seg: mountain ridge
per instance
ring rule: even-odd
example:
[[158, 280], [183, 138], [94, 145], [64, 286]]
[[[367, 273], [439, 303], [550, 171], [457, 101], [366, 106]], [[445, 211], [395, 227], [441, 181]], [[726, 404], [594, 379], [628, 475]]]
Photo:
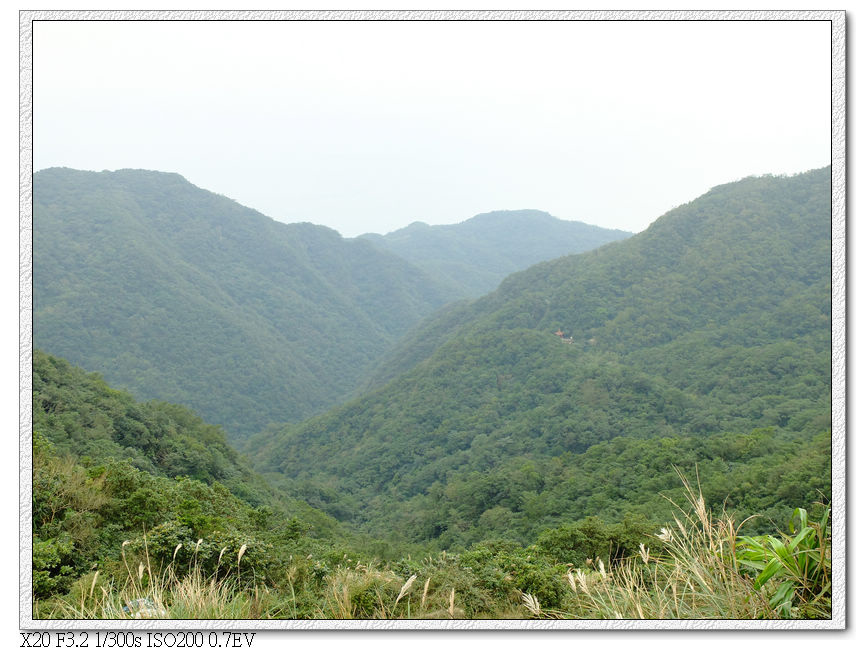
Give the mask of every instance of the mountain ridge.
[[[138, 170], [91, 172], [54, 168], [34, 175], [34, 334], [36, 345], [96, 372], [140, 397], [180, 400], [236, 435], [259, 430], [269, 422], [296, 419], [320, 410], [351, 392], [365, 368], [416, 320], [447, 301], [447, 290], [401, 258], [375, 249], [369, 242], [343, 239], [336, 231], [310, 224], [282, 224], [226, 198], [196, 187], [176, 174]], [[240, 359], [257, 359], [258, 376], [242, 371]], [[227, 368], [238, 385], [205, 379], [222, 375]], [[228, 394], [234, 395], [234, 407], [226, 407]], [[200, 373], [188, 372], [197, 363]]]
[[565, 221], [540, 210], [525, 209], [521, 210], [500, 210], [480, 214], [455, 224], [431, 225], [418, 221], [384, 235], [369, 233], [360, 236], [383, 249], [393, 251], [436, 277], [449, 282], [460, 292], [458, 297], [478, 297], [494, 289], [507, 275], [539, 262], [587, 250], [632, 235], [624, 231], [607, 229], [577, 221]]
[[464, 282], [428, 271], [365, 238], [344, 238], [336, 230], [306, 222], [284, 224], [222, 195], [197, 187], [177, 173], [135, 169], [96, 172], [50, 167], [34, 174], [34, 335], [36, 345], [106, 377], [112, 383], [139, 396], [183, 403], [228, 430], [232, 439], [244, 438], [274, 422], [299, 421], [357, 394], [384, 354], [418, 321], [466, 291]]
[[[640, 235], [587, 252], [541, 263], [507, 278], [493, 294], [450, 308], [418, 328], [433, 344], [393, 371], [391, 380], [372, 389], [368, 395], [311, 420], [254, 437], [248, 448], [258, 468], [298, 495], [323, 479], [348, 494], [356, 524], [409, 531], [419, 539], [441, 536], [442, 545], [479, 541], [478, 517], [491, 508], [506, 507], [517, 539], [528, 539], [540, 520], [548, 525], [564, 512], [575, 519], [592, 513], [569, 510], [557, 498], [544, 505], [543, 495], [556, 493], [555, 477], [568, 483], [579, 479], [555, 460], [569, 454], [578, 460], [598, 445], [610, 445], [620, 437], [629, 449], [655, 438], [707, 437], [719, 446], [726, 435], [760, 438], [762, 429], [773, 429], [771, 449], [788, 454], [795, 439], [808, 446], [829, 427], [830, 341], [829, 300], [830, 264], [829, 173], [824, 168], [788, 178], [757, 177], [722, 186], [664, 215]], [[492, 495], [481, 505], [469, 507], [470, 492], [495, 479], [502, 495], [520, 463], [534, 464], [543, 477], [532, 507], [548, 514], [534, 519], [527, 514], [527, 497]], [[668, 470], [661, 485], [674, 486], [679, 480]], [[730, 478], [718, 469], [711, 479], [722, 485]], [[770, 494], [762, 494], [769, 508], [777, 506]], [[706, 462], [721, 462], [710, 454]]]

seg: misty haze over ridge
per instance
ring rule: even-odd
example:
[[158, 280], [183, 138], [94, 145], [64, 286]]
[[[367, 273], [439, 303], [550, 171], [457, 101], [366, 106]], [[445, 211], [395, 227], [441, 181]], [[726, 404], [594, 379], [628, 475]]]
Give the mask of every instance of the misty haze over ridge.
[[394, 343], [423, 318], [449, 301], [483, 293], [520, 266], [620, 238], [626, 234], [559, 220], [540, 212], [497, 213], [504, 220], [534, 223], [532, 236], [549, 245], [534, 248], [534, 256], [511, 260], [527, 237], [519, 233], [509, 247], [488, 214], [454, 226], [428, 228], [439, 238], [410, 237], [420, 255], [390, 251], [388, 236], [345, 239], [333, 229], [308, 223], [285, 224], [190, 183], [178, 174], [130, 169], [99, 173], [53, 167], [34, 174], [34, 335], [37, 346], [92, 371], [141, 398], [154, 398], [186, 404], [238, 437], [256, 432], [271, 422], [296, 421], [334, 405], [352, 395]]
[[778, 521], [788, 507], [782, 500], [813, 501], [829, 482], [831, 343], [831, 179], [828, 167], [786, 177], [761, 176], [724, 184], [659, 218], [644, 232], [582, 254], [565, 256], [510, 275], [495, 291], [478, 299], [451, 304], [424, 321], [397, 345], [361, 397], [306, 421], [269, 430], [251, 438], [245, 447], [259, 471], [267, 473], [281, 488], [337, 517], [382, 536], [392, 531], [417, 542], [435, 540], [442, 548], [469, 547], [493, 536], [530, 543], [545, 527], [594, 515], [616, 521], [629, 512], [653, 516], [682, 483], [672, 467], [698, 467], [703, 492], [712, 503], [774, 513]]

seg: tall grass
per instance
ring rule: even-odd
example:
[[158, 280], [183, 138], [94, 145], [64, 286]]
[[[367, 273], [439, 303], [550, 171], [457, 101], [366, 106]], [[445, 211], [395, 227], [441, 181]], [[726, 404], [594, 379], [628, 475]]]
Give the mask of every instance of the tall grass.
[[[817, 525], [809, 525], [804, 517], [800, 528], [810, 531], [785, 540], [794, 544], [809, 541], [807, 555], [793, 551], [784, 553], [784, 544], [770, 537], [748, 538], [738, 536], [739, 527], [725, 510], [716, 517], [707, 509], [703, 496], [682, 477], [690, 511], [679, 508], [673, 519], [676, 525], [661, 529], [653, 540], [641, 545], [639, 555], [609, 568], [597, 557], [589, 570], [570, 569], [565, 577], [572, 592], [562, 612], [538, 612], [527, 602], [526, 607], [535, 617], [546, 616], [610, 619], [763, 619], [788, 618], [798, 615], [821, 617], [829, 615], [831, 561], [829, 555], [828, 513]], [[799, 593], [799, 608], [791, 608], [789, 601], [780, 602], [777, 594]], [[751, 555], [743, 555], [743, 548], [747, 548]], [[758, 577], [751, 568], [762, 572]], [[806, 571], [811, 578], [802, 577]]]
[[[179, 575], [175, 566], [176, 551], [168, 566], [160, 570], [154, 570], [145, 544], [145, 553], [137, 562], [127, 557], [125, 550], [128, 541], [121, 546], [122, 563], [126, 573], [125, 580], [121, 583], [116, 580], [100, 580], [99, 572], [81, 579], [66, 597], [40, 604], [40, 610], [35, 615], [42, 618], [105, 619], [237, 619], [260, 618], [263, 612], [263, 595], [259, 587], [244, 590], [238, 589], [238, 580], [233, 574], [217, 579], [216, 574], [206, 575], [194, 556], [188, 567], [182, 567]], [[236, 559], [239, 568], [245, 546]]]
[[375, 564], [365, 565], [358, 562], [353, 568], [341, 568], [328, 578], [324, 606], [320, 612], [323, 618], [346, 619], [439, 618], [448, 619], [464, 617], [465, 611], [455, 605], [456, 589], [452, 587], [448, 590], [430, 590], [431, 575], [427, 577], [421, 593], [414, 586], [418, 576], [414, 573], [405, 581], [391, 570], [379, 568]]
[[817, 521], [810, 520], [806, 511], [797, 508], [788, 535], [751, 537], [739, 536], [740, 525], [724, 509], [716, 516], [708, 509], [698, 486], [695, 491], [683, 477], [688, 510], [677, 506], [670, 525], [640, 544], [638, 554], [609, 566], [599, 557], [587, 562], [586, 567], [561, 567], [566, 594], [553, 609], [542, 607], [538, 595], [513, 589], [506, 596], [490, 586], [490, 567], [469, 568], [458, 555], [446, 554], [404, 564], [400, 574], [389, 566], [351, 560], [330, 570], [311, 558], [292, 558], [281, 584], [241, 581], [240, 567], [247, 547], [243, 544], [227, 571], [220, 572], [224, 549], [211, 576], [197, 564], [198, 543], [188, 563], [176, 567], [177, 548], [167, 567], [152, 567], [145, 542], [143, 555], [128, 558], [122, 546], [121, 578], [107, 578], [98, 571], [79, 580], [67, 596], [37, 604], [36, 618], [167, 618], [196, 619], [317, 618], [337, 619], [452, 618], [715, 619], [825, 618], [831, 615], [831, 539], [828, 507]]

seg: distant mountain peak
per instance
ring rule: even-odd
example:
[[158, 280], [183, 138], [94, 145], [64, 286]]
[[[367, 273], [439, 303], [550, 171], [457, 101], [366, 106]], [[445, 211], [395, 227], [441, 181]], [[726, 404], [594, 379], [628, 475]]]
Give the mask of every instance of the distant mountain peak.
[[[249, 448], [262, 470], [279, 472], [299, 486], [323, 486], [346, 498], [327, 504], [334, 514], [350, 506], [351, 518], [374, 531], [399, 531], [400, 538], [467, 547], [493, 535], [500, 523], [509, 536], [534, 534], [533, 527], [577, 520], [595, 514], [643, 513], [642, 506], [680, 484], [672, 467], [697, 467], [708, 506], [753, 508], [755, 494], [767, 506], [788, 512], [793, 503], [811, 503], [828, 484], [831, 377], [831, 190], [829, 174], [825, 170], [789, 178], [748, 179], [720, 187], [658, 218], [647, 231], [583, 254], [563, 256], [509, 276], [496, 291], [477, 300], [450, 305], [419, 325], [400, 344], [363, 397], [311, 420], [260, 434]], [[799, 449], [809, 449], [810, 461], [784, 491], [778, 487], [799, 460]]]
[[179, 174], [129, 169], [99, 173], [54, 167], [34, 174], [34, 340], [44, 350], [64, 357], [144, 399], [156, 398], [186, 404], [237, 436], [251, 433], [274, 421], [296, 420], [348, 398], [374, 363], [406, 329], [451, 298], [446, 287], [401, 258], [364, 241], [342, 238], [337, 231], [310, 223], [286, 224], [190, 183]]
[[362, 235], [376, 245], [397, 254], [422, 268], [434, 276], [448, 281], [462, 297], [477, 297], [494, 289], [508, 274], [525, 269], [533, 264], [566, 255], [585, 251], [631, 235], [623, 231], [605, 229], [580, 222], [559, 219], [544, 211], [535, 209], [499, 210], [478, 214], [459, 223], [442, 225], [430, 225], [418, 221], [386, 235]]
[[561, 221], [561, 219], [554, 217], [548, 212], [535, 209], [510, 209], [508, 210], [495, 210], [488, 212], [478, 214], [461, 223], [473, 221], [524, 219], [553, 219]]

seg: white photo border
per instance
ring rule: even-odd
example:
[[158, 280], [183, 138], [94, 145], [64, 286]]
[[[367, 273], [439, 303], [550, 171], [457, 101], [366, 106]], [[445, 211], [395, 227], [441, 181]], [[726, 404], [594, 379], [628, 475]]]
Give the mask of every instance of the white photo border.
[[[707, 11], [490, 11], [359, 11], [355, 10], [301, 11], [62, 11], [19, 11], [19, 451], [19, 626], [27, 630], [75, 629], [98, 630], [173, 630], [177, 629], [226, 630], [717, 630], [846, 630], [847, 594], [847, 561], [846, 364], [846, 235], [846, 15], [844, 11], [729, 10]], [[347, 21], [540, 21], [829, 21], [831, 25], [831, 89], [832, 311], [832, 437], [833, 569], [832, 619], [815, 621], [699, 620], [577, 620], [393, 620], [371, 621], [312, 620], [46, 620], [33, 618], [32, 581], [32, 290], [33, 241], [32, 237], [33, 117], [33, 22], [38, 21]]]

